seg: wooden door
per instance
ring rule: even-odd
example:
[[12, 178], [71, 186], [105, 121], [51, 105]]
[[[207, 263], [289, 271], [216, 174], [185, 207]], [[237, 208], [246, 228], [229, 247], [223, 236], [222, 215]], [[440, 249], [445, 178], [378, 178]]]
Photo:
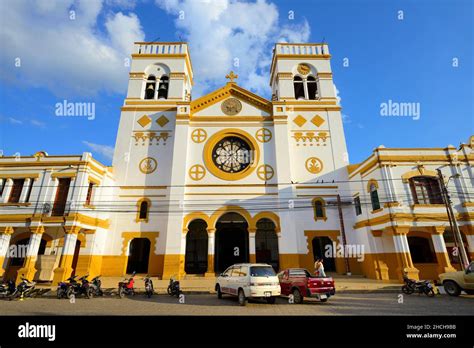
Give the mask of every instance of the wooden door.
[[55, 199], [52, 211], [52, 215], [55, 216], [59, 216], [63, 215], [65, 211], [68, 193], [71, 179], [69, 178], [62, 178], [57, 180], [59, 180]]

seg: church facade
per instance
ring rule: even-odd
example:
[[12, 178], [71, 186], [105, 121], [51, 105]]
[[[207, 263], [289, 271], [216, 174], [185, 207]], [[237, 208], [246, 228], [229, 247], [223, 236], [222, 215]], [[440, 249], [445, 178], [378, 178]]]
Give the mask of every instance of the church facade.
[[[187, 43], [135, 43], [126, 99], [123, 104], [112, 166], [106, 166], [93, 159], [90, 153], [74, 156], [54, 156], [41, 151], [30, 157], [0, 157], [0, 273], [5, 279], [23, 275], [33, 279], [57, 282], [68, 277], [71, 273], [110, 276], [119, 276], [134, 272], [167, 278], [172, 277], [213, 276], [236, 262], [263, 262], [271, 264], [276, 270], [292, 267], [312, 268], [316, 258], [324, 258], [327, 271], [357, 274], [380, 280], [400, 279], [403, 269], [416, 278], [436, 279], [439, 273], [459, 268], [461, 263], [474, 258], [474, 174], [474, 137], [459, 147], [405, 149], [378, 147], [364, 162], [349, 164], [340, 106], [335, 96], [328, 44], [275, 44], [270, 73], [271, 101], [238, 86], [238, 76], [230, 71], [226, 85], [195, 100], [191, 98], [194, 79]], [[438, 168], [447, 184], [460, 234], [449, 219], [439, 180]], [[22, 250], [25, 246], [25, 255], [12, 255]]]

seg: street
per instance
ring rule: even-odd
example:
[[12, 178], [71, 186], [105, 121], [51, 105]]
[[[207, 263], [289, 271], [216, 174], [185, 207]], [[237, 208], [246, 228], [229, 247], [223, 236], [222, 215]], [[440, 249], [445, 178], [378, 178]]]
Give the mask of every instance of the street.
[[0, 315], [281, 315], [285, 316], [292, 315], [415, 315], [474, 315], [474, 296], [463, 295], [459, 297], [451, 297], [447, 295], [438, 295], [433, 298], [422, 295], [404, 295], [401, 300], [398, 293], [340, 293], [330, 298], [328, 302], [322, 303], [312, 299], [308, 299], [302, 304], [290, 304], [287, 298], [278, 298], [276, 304], [272, 305], [261, 301], [251, 301], [244, 307], [239, 307], [236, 298], [227, 296], [220, 300], [214, 294], [185, 294], [181, 304], [177, 298], [166, 295], [156, 295], [149, 299], [142, 295], [121, 299], [116, 296], [89, 299], [79, 298], [73, 303], [66, 299], [60, 300], [53, 297], [29, 298], [14, 301], [0, 300]]

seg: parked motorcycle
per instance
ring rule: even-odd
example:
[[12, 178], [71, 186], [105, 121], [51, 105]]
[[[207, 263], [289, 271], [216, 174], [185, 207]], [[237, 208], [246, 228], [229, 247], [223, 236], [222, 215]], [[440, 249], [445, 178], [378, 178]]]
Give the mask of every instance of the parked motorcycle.
[[1, 284], [0, 285], [0, 296], [3, 297], [8, 297], [15, 292], [16, 288], [15, 283], [13, 280], [10, 280]]
[[70, 285], [70, 283], [64, 282], [60, 282], [58, 283], [57, 294], [57, 298], [59, 299], [66, 298], [67, 296], [67, 292]]
[[100, 275], [95, 277], [90, 281], [89, 285], [92, 290], [93, 297], [94, 296], [103, 296], [103, 292], [101, 288], [101, 282], [100, 277], [101, 277]]
[[21, 298], [26, 297], [31, 295], [35, 289], [36, 282], [32, 281], [30, 281], [27, 279], [23, 277], [21, 277], [21, 281], [18, 285], [13, 293], [11, 294], [10, 299], [13, 299], [19, 297]]
[[80, 278], [79, 277], [79, 282], [74, 279], [78, 276], [74, 276], [67, 279], [71, 282], [70, 283], [67, 289], [66, 296], [70, 299], [73, 297], [77, 297], [82, 295], [86, 295], [84, 296], [89, 299], [93, 297], [92, 289], [91, 289], [89, 285], [89, 281], [87, 279], [88, 275], [86, 275]]
[[179, 297], [182, 292], [180, 288], [180, 283], [172, 277], [168, 286], [167, 291], [170, 296], [174, 296]]
[[402, 292], [406, 294], [419, 293], [423, 293], [427, 295], [428, 297], [432, 297], [436, 295], [435, 294], [434, 288], [431, 282], [427, 280], [423, 280], [419, 281], [413, 279], [409, 279], [405, 273], [403, 276], [404, 283], [405, 283], [402, 287]]
[[127, 295], [135, 296], [134, 285], [134, 281], [135, 271], [129, 279], [125, 278], [124, 281], [118, 283], [118, 294], [120, 298], [124, 298]]
[[150, 276], [148, 275], [144, 278], [143, 279], [145, 283], [145, 295], [150, 299], [154, 292], [153, 283]]

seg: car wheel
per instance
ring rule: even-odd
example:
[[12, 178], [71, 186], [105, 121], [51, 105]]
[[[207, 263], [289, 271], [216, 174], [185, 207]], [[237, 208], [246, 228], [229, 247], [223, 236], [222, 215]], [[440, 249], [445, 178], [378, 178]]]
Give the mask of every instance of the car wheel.
[[246, 300], [244, 291], [241, 289], [239, 289], [238, 294], [238, 302], [240, 306], [245, 306], [246, 304]]
[[293, 294], [294, 303], [297, 304], [301, 304], [303, 301], [303, 297], [298, 289], [294, 289], [292, 294]]
[[275, 304], [276, 300], [276, 297], [267, 297], [266, 300], [267, 303], [270, 304]]
[[217, 285], [216, 288], [217, 293], [217, 297], [218, 299], [222, 299], [222, 293], [221, 289], [219, 285]]
[[453, 281], [449, 280], [443, 283], [445, 291], [451, 296], [459, 296], [461, 292], [461, 291], [460, 287]]

